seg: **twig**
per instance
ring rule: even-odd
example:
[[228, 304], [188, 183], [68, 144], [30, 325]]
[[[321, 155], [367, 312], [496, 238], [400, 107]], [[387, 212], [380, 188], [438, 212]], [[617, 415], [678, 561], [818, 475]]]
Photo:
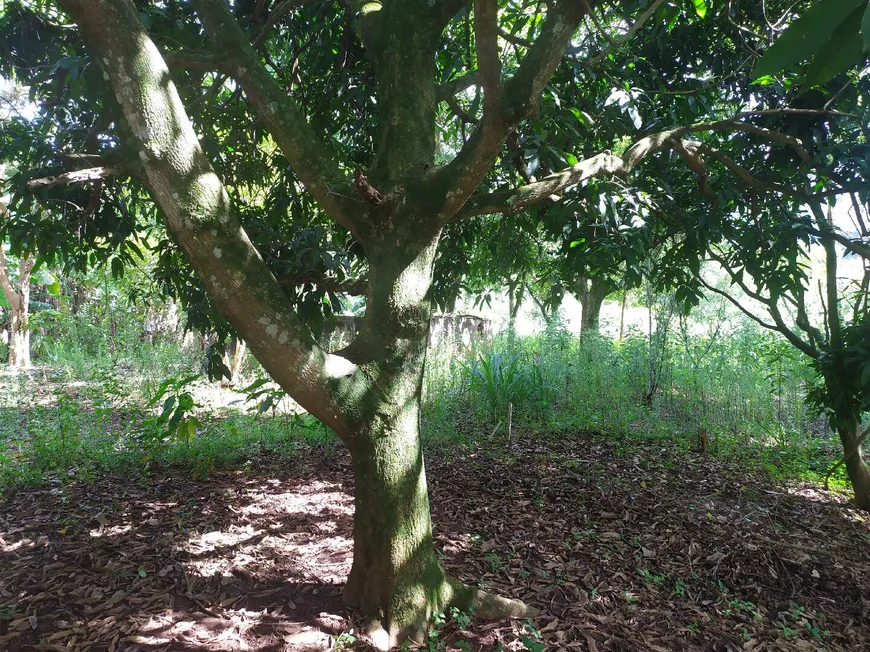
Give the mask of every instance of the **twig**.
[[507, 428], [506, 426], [508, 444], [510, 445], [512, 442], [512, 418], [513, 406], [512, 402], [508, 402], [507, 421]]

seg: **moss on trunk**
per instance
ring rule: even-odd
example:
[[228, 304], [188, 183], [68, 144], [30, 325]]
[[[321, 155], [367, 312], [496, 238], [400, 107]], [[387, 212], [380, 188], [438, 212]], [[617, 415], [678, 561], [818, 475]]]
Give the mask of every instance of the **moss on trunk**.
[[365, 617], [374, 641], [381, 647], [389, 647], [409, 638], [422, 641], [425, 637], [432, 614], [453, 605], [466, 609], [474, 605], [482, 617], [534, 616], [536, 611], [518, 602], [486, 594], [447, 578], [435, 555], [420, 429], [421, 397], [429, 328], [432, 269], [438, 238], [416, 244], [384, 242], [374, 251], [368, 251], [371, 268], [366, 317], [361, 334], [350, 348], [371, 379], [356, 433], [347, 439], [354, 465], [355, 493], [354, 562], [344, 593], [346, 603]]
[[844, 450], [846, 471], [854, 492], [855, 503], [858, 508], [870, 512], [870, 472], [861, 452], [860, 439], [860, 420], [856, 411], [837, 415], [835, 419], [835, 424]]

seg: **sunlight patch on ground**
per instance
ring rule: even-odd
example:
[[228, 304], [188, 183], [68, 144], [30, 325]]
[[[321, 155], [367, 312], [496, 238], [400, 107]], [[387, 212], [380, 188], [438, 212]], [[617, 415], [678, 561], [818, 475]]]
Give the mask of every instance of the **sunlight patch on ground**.
[[326, 583], [342, 582], [351, 568], [352, 543], [348, 526], [353, 515], [353, 499], [333, 483], [314, 481], [293, 491], [276, 492], [277, 486], [259, 483], [243, 493], [233, 510], [239, 521], [222, 529], [192, 536], [182, 548], [194, 558], [186, 565], [188, 570], [202, 577], [230, 577], [234, 575], [253, 575], [261, 579], [269, 575], [280, 574], [282, 567], [292, 563], [297, 578]]
[[89, 530], [89, 535], [94, 538], [118, 536], [126, 533], [132, 530], [132, 525], [128, 524], [124, 525], [121, 525], [109, 527], [100, 526], [99, 528]]

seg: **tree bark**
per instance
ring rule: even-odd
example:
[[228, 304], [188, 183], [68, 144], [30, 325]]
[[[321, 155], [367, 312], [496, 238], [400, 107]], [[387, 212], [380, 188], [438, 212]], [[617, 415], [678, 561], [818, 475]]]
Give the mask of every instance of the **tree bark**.
[[196, 11], [212, 41], [226, 53], [226, 64], [306, 187], [326, 211], [360, 240], [369, 264], [366, 316], [360, 332], [346, 349], [332, 356], [316, 344], [240, 224], [226, 191], [202, 149], [160, 53], [144, 29], [131, 0], [59, 0], [78, 25], [81, 34], [112, 87], [132, 135], [129, 145], [137, 150], [149, 192], [161, 209], [168, 229], [204, 283], [210, 297], [271, 376], [304, 408], [334, 430], [351, 451], [356, 478], [355, 553], [345, 598], [366, 616], [381, 648], [425, 635], [427, 619], [437, 608], [474, 606], [482, 618], [533, 617], [538, 611], [515, 601], [490, 595], [445, 578], [433, 548], [419, 424], [421, 388], [428, 338], [432, 268], [440, 233], [483, 180], [512, 126], [533, 112], [539, 94], [558, 63], [585, 10], [577, 2], [560, 2], [549, 14], [540, 37], [505, 88], [502, 116], [491, 111], [485, 124], [449, 166], [434, 166], [436, 98], [434, 58], [446, 14], [428, 2], [375, 4], [356, 18], [357, 29], [369, 53], [378, 88], [380, 143], [370, 168], [350, 183], [339, 164], [259, 58], [223, 0], [195, 0]]
[[17, 280], [12, 279], [4, 252], [0, 248], [0, 285], [10, 306], [11, 319], [8, 349], [8, 364], [11, 369], [16, 370], [27, 369], [31, 367], [30, 347], [30, 332], [28, 324], [30, 293], [30, 279], [34, 261], [31, 256], [26, 256], [20, 259]]
[[835, 416], [835, 425], [845, 453], [845, 464], [848, 477], [853, 488], [855, 503], [858, 508], [865, 511], [870, 511], [870, 471], [863, 457], [859, 440], [860, 434], [860, 420], [857, 411], [846, 411]]
[[591, 333], [598, 333], [600, 314], [604, 299], [613, 291], [614, 287], [610, 281], [602, 277], [593, 277], [591, 278], [581, 278], [575, 287], [574, 293], [581, 305], [581, 336]]
[[431, 614], [454, 605], [466, 610], [473, 606], [478, 614], [491, 618], [535, 616], [538, 611], [519, 602], [495, 596], [467, 587], [445, 576], [434, 551], [420, 429], [421, 397], [431, 312], [429, 293], [438, 235], [431, 241], [414, 246], [382, 244], [380, 250], [372, 253], [366, 318], [361, 333], [345, 351], [373, 381], [366, 392], [365, 407], [354, 438], [347, 440], [354, 466], [355, 489], [354, 562], [344, 593], [345, 602], [365, 617], [374, 641], [381, 647], [393, 646], [408, 638], [424, 641]]

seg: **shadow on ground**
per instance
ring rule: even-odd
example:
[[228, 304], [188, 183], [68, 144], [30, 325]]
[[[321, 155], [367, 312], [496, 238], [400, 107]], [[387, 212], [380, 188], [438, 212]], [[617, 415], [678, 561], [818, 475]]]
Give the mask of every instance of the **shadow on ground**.
[[[784, 487], [707, 457], [684, 457], [666, 444], [620, 445], [585, 437], [519, 444], [494, 456], [477, 449], [451, 458], [433, 455], [428, 463], [437, 542], [445, 566], [462, 580], [530, 602], [544, 611], [535, 623], [472, 624], [468, 632], [448, 623], [439, 636], [449, 650], [466, 643], [473, 648], [596, 650], [870, 650], [870, 524], [835, 495], [804, 487]], [[353, 502], [349, 460], [341, 450], [327, 455], [315, 449], [280, 463], [266, 458], [252, 471], [217, 474], [204, 483], [166, 472], [131, 479], [107, 478], [94, 485], [69, 484], [18, 493], [0, 504], [0, 650], [21, 650], [327, 650], [353, 625], [340, 603], [340, 587], [350, 567]]]

